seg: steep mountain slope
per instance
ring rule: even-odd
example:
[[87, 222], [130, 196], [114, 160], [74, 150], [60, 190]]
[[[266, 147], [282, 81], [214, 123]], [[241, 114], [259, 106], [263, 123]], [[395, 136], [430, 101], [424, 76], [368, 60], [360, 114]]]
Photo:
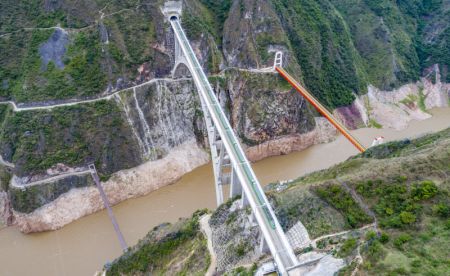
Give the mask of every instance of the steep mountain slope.
[[[17, 1], [5, 0], [0, 3], [0, 154], [0, 166], [5, 166], [11, 180], [11, 191], [25, 189], [21, 197], [10, 197], [19, 217], [34, 217], [33, 212], [75, 187], [89, 187], [88, 175], [77, 176], [81, 182], [72, 183], [73, 173], [85, 172], [87, 163], [95, 163], [103, 180], [111, 179], [111, 195], [117, 202], [126, 198], [113, 193], [127, 186], [128, 196], [139, 196], [171, 182], [193, 168], [208, 162], [206, 133], [198, 97], [193, 83], [186, 78], [171, 79], [174, 62], [174, 35], [160, 11], [163, 0], [80, 0], [45, 0]], [[298, 95], [277, 74], [255, 70], [272, 66], [274, 51], [283, 51], [284, 66], [300, 80], [327, 106], [341, 116], [348, 126], [354, 128], [366, 125], [404, 127], [409, 120], [426, 118], [425, 108], [448, 105], [448, 80], [450, 25], [447, 19], [450, 8], [450, 0], [407, 0], [397, 1], [333, 0], [318, 1], [310, 0], [184, 0], [182, 22], [201, 63], [207, 72], [233, 127], [253, 160], [301, 149], [329, 139], [334, 133]], [[177, 168], [173, 173], [159, 177], [165, 181], [133, 187], [124, 183], [123, 171], [141, 166], [155, 167], [169, 161]], [[410, 83], [415, 83], [401, 88], [394, 98], [371, 87], [389, 90]], [[61, 104], [51, 110], [39, 109], [20, 111], [23, 107], [50, 106]], [[171, 160], [175, 154], [193, 156], [188, 160]], [[27, 187], [36, 181], [43, 185], [42, 189]], [[55, 177], [63, 188], [54, 191]], [[173, 72], [176, 77], [187, 76], [189, 72]], [[392, 122], [385, 114], [395, 114], [396, 124]], [[70, 220], [98, 209], [93, 207]], [[145, 183], [141, 175], [135, 182]], [[34, 208], [21, 208], [28, 203]], [[42, 197], [42, 191], [52, 191]]]
[[[185, 25], [191, 38], [198, 40], [203, 51], [204, 63], [213, 72], [224, 66], [251, 68], [264, 67], [270, 64], [270, 51], [283, 50], [288, 54], [286, 61], [298, 75], [302, 75], [307, 86], [326, 103], [331, 107], [346, 105], [352, 102], [351, 93], [365, 93], [368, 82], [384, 90], [417, 80], [424, 70], [435, 63], [439, 64], [446, 80], [449, 63], [448, 51], [449, 33], [449, 23], [445, 19], [450, 11], [450, 2], [446, 0], [421, 1], [417, 0], [390, 1], [338, 0], [317, 1], [307, 0], [296, 1], [280, 0], [239, 0], [203, 1], [191, 0], [185, 2]], [[0, 77], [3, 83], [1, 90], [4, 98], [11, 98], [20, 102], [94, 95], [109, 89], [120, 88], [145, 79], [167, 75], [171, 68], [171, 50], [167, 35], [170, 31], [164, 24], [159, 8], [163, 1], [48, 1], [32, 0], [14, 4], [7, 1], [2, 2], [1, 48], [3, 53]], [[59, 25], [65, 30], [40, 28], [52, 28]]]

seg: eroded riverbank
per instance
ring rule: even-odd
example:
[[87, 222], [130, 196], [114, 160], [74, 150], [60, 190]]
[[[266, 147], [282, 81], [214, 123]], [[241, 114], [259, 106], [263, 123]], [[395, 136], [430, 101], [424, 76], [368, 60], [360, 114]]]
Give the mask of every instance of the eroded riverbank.
[[[0, 230], [0, 270], [2, 275], [92, 275], [96, 270], [100, 270], [103, 264], [121, 254], [121, 250], [109, 220], [105, 211], [101, 211], [72, 223], [58, 231], [27, 235], [22, 234], [15, 229], [11, 227]], [[128, 244], [135, 244], [139, 238], [144, 236], [151, 228], [163, 222], [174, 221], [183, 216], [190, 216], [193, 211], [200, 208], [215, 208], [215, 202], [213, 178], [211, 165], [205, 165], [184, 176], [181, 180], [172, 185], [164, 187], [146, 196], [123, 202], [113, 208]], [[358, 152], [340, 135], [336, 140], [330, 143], [313, 146], [301, 152], [297, 152], [287, 155], [268, 158], [254, 164], [255, 171], [261, 182], [265, 184], [274, 181], [295, 178], [303, 174], [319, 169], [323, 169], [346, 159]], [[392, 140], [417, 136], [421, 134], [440, 130], [450, 126], [450, 108], [433, 110], [434, 117], [424, 121], [414, 121], [410, 123], [409, 127], [401, 131], [397, 131], [390, 129], [360, 129], [353, 132], [365, 145], [370, 145], [374, 137], [382, 135], [388, 140]]]

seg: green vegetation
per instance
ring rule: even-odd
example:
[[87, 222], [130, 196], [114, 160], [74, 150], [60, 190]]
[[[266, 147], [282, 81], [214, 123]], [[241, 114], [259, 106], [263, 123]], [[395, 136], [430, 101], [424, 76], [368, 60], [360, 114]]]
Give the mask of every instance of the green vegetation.
[[[450, 129], [412, 140], [407, 145], [395, 148], [395, 156], [383, 155], [383, 160], [368, 157], [361, 154], [357, 158], [348, 160], [332, 168], [303, 177], [292, 182], [287, 189], [280, 192], [271, 189], [267, 194], [285, 231], [301, 220], [313, 238], [351, 228], [357, 228], [373, 220], [364, 210], [369, 209], [375, 213], [381, 231], [353, 231], [345, 238], [330, 238], [319, 241], [317, 245], [320, 249], [335, 247], [336, 256], [344, 258], [354, 255], [356, 248], [360, 251], [364, 261], [359, 268], [362, 273], [369, 275], [389, 275], [406, 274], [445, 275], [448, 270], [448, 258], [446, 248], [450, 240], [449, 197], [450, 189], [448, 180], [450, 153], [447, 149], [450, 138]], [[191, 231], [187, 231], [189, 238], [179, 229], [174, 235], [174, 227], [162, 234], [163, 228], [156, 228], [137, 249], [127, 253], [109, 267], [109, 272], [114, 271], [115, 275], [124, 275], [145, 273], [151, 269], [156, 274], [177, 274], [179, 270], [173, 271], [173, 266], [181, 257], [190, 256], [187, 252], [193, 252], [188, 240], [198, 242]], [[209, 222], [213, 229], [219, 229], [224, 238], [222, 245], [226, 245], [225, 252], [237, 258], [248, 254], [254, 241], [249, 236], [242, 238], [241, 218], [246, 217], [248, 209], [229, 211], [236, 198], [232, 198], [222, 205], [213, 213]], [[239, 267], [229, 271], [227, 275], [252, 275], [256, 265], [250, 269]], [[340, 271], [338, 275], [345, 275], [354, 270], [356, 265], [353, 261], [349, 266]], [[358, 204], [347, 190], [353, 190], [363, 202]], [[333, 181], [338, 175], [346, 184], [345, 188]], [[176, 227], [184, 230], [187, 224], [183, 223]], [[191, 273], [205, 270], [197, 268]], [[373, 172], [375, 168], [378, 172], [374, 178]], [[420, 150], [420, 154], [416, 154], [417, 146]], [[409, 170], [413, 165], [417, 170]], [[400, 167], [403, 174], [399, 175]]]
[[426, 103], [425, 105], [426, 96], [423, 91], [423, 88], [419, 89], [418, 103], [418, 107], [419, 107], [421, 111], [426, 112]]
[[373, 127], [379, 129], [383, 128], [383, 126], [373, 119], [371, 119], [373, 118], [369, 119], [369, 121], [368, 125], [371, 127]]
[[375, 205], [373, 207], [379, 219], [380, 226], [388, 228], [407, 228], [416, 222], [421, 214], [422, 207], [421, 202], [435, 197], [438, 192], [437, 186], [431, 181], [423, 181], [419, 183], [409, 184], [413, 187], [408, 188], [408, 184], [403, 176], [387, 182], [380, 180], [374, 181], [370, 180], [365, 183], [360, 183], [356, 185], [356, 191]]
[[340, 258], [344, 258], [348, 256], [356, 249], [357, 245], [357, 240], [352, 238], [348, 239], [347, 239], [340, 248], [338, 253], [337, 254], [338, 257]]
[[92, 103], [67, 107], [57, 108], [47, 111], [20, 112], [11, 114], [5, 122], [0, 133], [0, 144], [4, 151], [11, 154], [4, 157], [16, 164], [15, 173], [20, 176], [41, 173], [58, 163], [63, 163], [69, 166], [84, 166], [91, 162], [104, 165], [97, 166], [101, 175], [108, 175], [120, 169], [132, 167], [138, 164], [140, 155], [136, 146], [129, 134], [131, 131], [128, 124], [122, 119], [120, 109], [111, 101], [99, 101]]
[[270, 193], [269, 196], [274, 205], [277, 216], [281, 225], [286, 232], [300, 220], [308, 230], [310, 237], [315, 238], [330, 233], [338, 232], [349, 227], [346, 218], [343, 214], [328, 204], [319, 197], [308, 189], [289, 189], [287, 193]]
[[386, 251], [381, 243], [377, 240], [373, 240], [369, 242], [367, 247], [362, 249], [362, 255], [364, 260], [363, 265], [362, 264], [363, 269], [368, 271], [372, 270], [375, 272], [377, 270], [373, 270], [373, 266], [376, 263], [386, 257]]
[[393, 243], [398, 249], [402, 250], [402, 246], [406, 243], [410, 241], [412, 238], [409, 234], [405, 233], [401, 233], [393, 242]]
[[[224, 1], [212, 1], [204, 0], [205, 6], [200, 4], [198, 5], [196, 10], [187, 8], [183, 12], [182, 20], [181, 22], [188, 38], [194, 41], [200, 41], [204, 44], [208, 45], [206, 58], [207, 72], [212, 73], [216, 73], [220, 71], [219, 67], [223, 61], [221, 49], [222, 39], [223, 21], [219, 20], [225, 20], [226, 13], [224, 9], [228, 9], [229, 5], [228, 0]], [[216, 10], [211, 10], [207, 8], [219, 8]]]
[[405, 98], [403, 99], [399, 102], [403, 104], [411, 107], [411, 106], [415, 105], [415, 104], [418, 99], [416, 95], [410, 94]]
[[425, 104], [426, 96], [423, 92], [423, 88], [420, 88], [418, 93], [420, 94], [416, 95], [412, 94], [406, 95], [408, 96], [399, 102], [411, 108], [417, 105], [421, 111], [426, 112], [426, 106]]
[[358, 265], [358, 262], [355, 260], [354, 259], [351, 263], [340, 270], [338, 272], [336, 275], [339, 276], [346, 276], [351, 275], [354, 270], [355, 270]]
[[1, 105], [0, 103], [0, 125], [4, 125], [3, 124], [10, 113], [11, 109], [9, 105], [5, 104]]
[[[365, 214], [342, 186], [334, 182], [337, 176], [361, 198], [362, 202], [373, 212], [377, 220], [381, 233], [370, 231], [366, 234], [365, 241], [348, 239], [337, 248], [336, 255], [343, 257], [351, 255], [357, 243], [361, 243], [359, 248], [364, 262], [359, 268], [361, 273], [369, 275], [447, 275], [449, 270], [447, 249], [450, 239], [450, 190], [448, 176], [450, 172], [450, 154], [448, 147], [450, 140], [450, 128], [440, 132], [428, 135], [412, 140], [394, 142], [372, 148], [367, 152], [324, 171], [316, 172], [293, 181], [286, 190], [279, 192], [271, 191], [269, 194], [281, 223], [286, 229], [301, 220], [312, 236], [317, 237], [317, 226], [322, 224], [320, 218], [329, 216], [334, 219], [333, 224], [339, 221], [333, 211], [343, 217], [345, 223], [340, 225], [338, 229], [329, 228], [320, 234], [327, 234], [347, 229], [351, 226], [349, 222], [356, 221], [361, 225], [361, 220], [348, 219], [358, 217], [364, 218]], [[323, 201], [333, 208], [328, 210], [309, 198], [312, 191]], [[355, 262], [343, 269], [339, 275], [348, 275], [355, 269]], [[316, 245], [323, 249], [332, 246], [332, 241], [323, 240]], [[310, 220], [316, 221], [311, 226]]]
[[211, 23], [213, 24], [214, 28], [214, 32], [212, 33], [217, 39], [217, 44], [220, 45], [222, 44], [223, 31], [225, 20], [227, 19], [228, 15], [232, 2], [231, 0], [200, 0], [200, 2], [204, 4], [209, 10], [213, 11], [213, 14], [215, 19]]
[[351, 228], [358, 228], [368, 223], [372, 222], [372, 220], [359, 206], [354, 200], [349, 193], [346, 192], [341, 186], [336, 184], [331, 185], [315, 187], [314, 190], [318, 195], [321, 198], [326, 201], [339, 211], [342, 212], [345, 217], [348, 224]]
[[392, 241], [382, 243], [381, 238], [370, 243], [367, 250], [363, 248], [363, 253], [364, 262], [362, 266], [365, 271], [369, 275], [409, 275], [413, 274], [426, 275], [444, 275], [448, 274], [448, 256], [446, 256], [446, 247], [450, 239], [449, 231], [445, 231], [445, 221], [432, 218], [425, 218], [424, 227], [412, 231], [397, 233], [393, 230], [392, 234], [394, 237]]
[[43, 185], [38, 185], [27, 187], [26, 189], [14, 188], [10, 188], [9, 190], [12, 206], [16, 211], [24, 213], [29, 213], [42, 206], [54, 200], [63, 194], [75, 188], [80, 188], [90, 186], [94, 184], [90, 175], [86, 176], [73, 176]]
[[[19, 102], [38, 101], [67, 98], [78, 96], [92, 96], [102, 91], [106, 86], [106, 75], [101, 69], [100, 62], [102, 56], [98, 33], [94, 30], [88, 30], [69, 37], [71, 41], [63, 58], [65, 64], [64, 69], [57, 68], [51, 60], [47, 65], [43, 64], [39, 52], [41, 45], [49, 39], [54, 32], [53, 30], [32, 30], [31, 35], [27, 33], [17, 33], [0, 40], [0, 50], [7, 56], [1, 61], [5, 64], [0, 71], [0, 79], [7, 81], [7, 88], [1, 88], [0, 96], [11, 98]], [[26, 48], [20, 50], [16, 52], [17, 48]]]
[[446, 129], [446, 130], [436, 133], [426, 135], [417, 139], [412, 140], [406, 139], [400, 141], [388, 142], [383, 144], [376, 147], [372, 147], [368, 149], [360, 157], [367, 158], [373, 158], [380, 159], [396, 157], [409, 155], [420, 149], [424, 148], [428, 148], [434, 145], [439, 141], [444, 139], [450, 136], [450, 129]]
[[[37, 0], [13, 2], [7, 0], [0, 14], [0, 51], [2, 55], [0, 62], [0, 100], [11, 99], [20, 102], [40, 101], [88, 97], [100, 94], [108, 88], [108, 83], [115, 85], [117, 79], [127, 82], [136, 78], [138, 73], [137, 68], [146, 62], [151, 71], [146, 78], [156, 75], [164, 75], [170, 73], [170, 58], [154, 47], [156, 41], [160, 41], [163, 34], [157, 38], [156, 26], [162, 17], [158, 10], [152, 6], [158, 3], [140, 5], [138, 0], [107, 3], [103, 0], [98, 0], [78, 3], [73, 1], [58, 2]], [[70, 41], [62, 58], [65, 65], [63, 69], [50, 64], [42, 64], [38, 48], [47, 41], [55, 29], [32, 29], [37, 28], [54, 27], [58, 25], [66, 29]], [[103, 21], [98, 20], [100, 8], [106, 14], [114, 15], [105, 17]], [[107, 32], [109, 37], [109, 43], [101, 45]], [[27, 26], [28, 30], [20, 30]]]
[[109, 265], [106, 265], [106, 275], [146, 275], [150, 273], [153, 275], [202, 275], [208, 268], [210, 263], [210, 259], [205, 239], [199, 228], [199, 219], [206, 211], [198, 211], [189, 219], [182, 220], [173, 225], [162, 225], [157, 227], [135, 246], [122, 256]]
[[[16, 31], [26, 27], [36, 27], [43, 28], [55, 26], [59, 24], [63, 27], [79, 28], [87, 25], [85, 21], [79, 16], [74, 16], [68, 13], [61, 8], [58, 8], [46, 10], [43, 0], [21, 0], [17, 1], [9, 0], [3, 0], [1, 9], [0, 34]], [[69, 3], [66, 7], [73, 5], [73, 3]], [[62, 5], [55, 5], [60, 7]], [[48, 6], [52, 6], [53, 3]]]
[[0, 166], [0, 191], [8, 191], [9, 189], [9, 183], [12, 176], [11, 173], [5, 168], [6, 167]]
[[241, 257], [242, 257], [251, 250], [252, 250], [252, 245], [247, 241], [240, 241], [240, 243], [239, 243], [232, 248], [232, 250], [235, 254], [236, 256]]
[[[252, 19], [253, 28], [266, 30], [255, 33], [252, 39], [253, 46], [243, 47], [242, 60], [248, 55], [255, 56], [259, 63], [266, 63], [273, 56], [267, 52], [270, 45], [282, 46], [289, 50], [290, 56], [288, 66], [323, 103], [331, 108], [349, 104], [354, 100], [354, 94], [365, 93], [368, 82], [386, 90], [418, 79], [421, 72], [435, 63], [439, 64], [444, 79], [450, 80], [449, 68], [450, 60], [450, 27], [446, 20], [449, 14], [446, 2], [441, 0], [361, 1], [328, 0], [324, 1], [304, 0], [294, 2], [287, 0], [271, 0], [263, 13], [279, 15]], [[0, 99], [14, 99], [18, 101], [37, 101], [92, 96], [105, 90], [109, 81], [113, 84], [120, 78], [125, 81], [167, 75], [170, 71], [170, 58], [159, 47], [165, 36], [161, 26], [162, 15], [156, 11], [161, 2], [143, 4], [138, 1], [117, 1], [106, 4], [104, 0], [89, 1], [89, 4], [67, 1], [63, 4], [54, 1], [48, 2], [37, 0], [14, 2], [10, 0], [5, 0], [0, 16], [0, 34], [11, 33], [0, 38], [0, 50], [2, 54], [0, 61]], [[222, 61], [222, 38], [225, 32], [224, 27], [232, 6], [232, 0], [201, 0], [190, 2], [184, 10], [183, 24], [192, 39], [199, 40], [202, 33], [202, 45], [207, 45], [209, 52], [206, 60], [209, 72], [217, 72]], [[21, 31], [22, 28], [53, 27], [58, 25], [79, 30], [69, 31], [71, 41], [64, 59], [66, 66], [61, 70], [50, 64], [43, 71], [38, 53], [38, 46], [48, 39], [53, 30], [32, 30]], [[108, 31], [110, 43], [101, 49], [100, 33]], [[251, 11], [251, 6], [241, 1], [235, 8], [242, 13]], [[151, 69], [140, 76], [137, 69], [144, 64]], [[105, 14], [112, 14], [99, 21], [98, 12], [102, 7]], [[420, 95], [417, 104], [424, 110], [424, 96]], [[432, 26], [440, 26], [437, 32], [431, 32]], [[243, 15], [232, 20], [248, 20]]]
[[230, 272], [225, 274], [227, 276], [251, 276], [255, 275], [256, 272], [258, 267], [256, 266], [258, 265], [254, 264], [252, 266], [247, 268], [243, 267], [238, 267], [234, 269]]
[[[156, 19], [152, 13], [148, 12], [144, 9], [137, 9], [137, 10], [122, 12], [110, 17], [105, 20], [105, 26], [110, 33], [109, 43], [107, 50], [113, 62], [113, 74], [120, 76], [126, 76], [132, 79], [136, 78], [138, 73], [137, 68], [146, 63], [150, 64], [159, 63], [163, 66], [165, 62], [157, 51], [151, 45], [157, 43], [157, 38]], [[161, 71], [163, 68], [159, 68]]]
[[[365, 93], [368, 82], [382, 89], [392, 89], [405, 83], [418, 80], [420, 73], [426, 68], [436, 63], [440, 64], [444, 79], [449, 79], [448, 68], [450, 64], [450, 46], [450, 25], [445, 23], [448, 16], [445, 2], [440, 0], [424, 0], [378, 1], [366, 0], [356, 1], [334, 0], [321, 1], [303, 0], [294, 2], [285, 0], [273, 0], [272, 2], [287, 32], [291, 44], [296, 46], [293, 51], [301, 67], [306, 86], [324, 103], [331, 108], [348, 104], [353, 100], [353, 93]], [[430, 30], [437, 25], [443, 27], [436, 33]]]
[[272, 1], [283, 24], [288, 34], [289, 39], [294, 48], [294, 53], [302, 69], [305, 84], [314, 95], [323, 103], [331, 108], [350, 104], [354, 99], [353, 93], [361, 93], [365, 91], [366, 82], [359, 68], [361, 64], [351, 40], [351, 36], [345, 22], [329, 1], [323, 1], [303, 0], [294, 2], [285, 0]]

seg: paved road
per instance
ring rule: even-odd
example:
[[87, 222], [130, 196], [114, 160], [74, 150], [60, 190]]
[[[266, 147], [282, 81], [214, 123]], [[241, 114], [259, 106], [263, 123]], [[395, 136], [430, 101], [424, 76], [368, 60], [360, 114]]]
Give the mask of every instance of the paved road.
[[90, 174], [90, 170], [88, 169], [84, 169], [84, 170], [73, 172], [61, 174], [51, 177], [41, 180], [25, 184], [20, 184], [15, 181], [11, 181], [11, 186], [17, 188], [27, 188], [31, 186], [34, 186], [44, 184], [51, 182], [55, 182], [56, 181], [70, 176], [85, 175]]
[[38, 105], [33, 105], [33, 103], [26, 103], [31, 106], [21, 107], [16, 103], [12, 101], [6, 101], [0, 102], [0, 104], [9, 104], [13, 106], [13, 111], [16, 112], [28, 111], [37, 110], [48, 110], [53, 109], [58, 107], [71, 106], [75, 105], [95, 102], [103, 100], [108, 100], [112, 98], [116, 94], [129, 90], [131, 91], [136, 88], [153, 83], [161, 81], [170, 82], [176, 82], [188, 80], [192, 80], [189, 78], [181, 78], [177, 79], [167, 78], [159, 78], [157, 79], [153, 79], [147, 82], [131, 87], [120, 90], [104, 96], [92, 99], [84, 100], [69, 100], [66, 102], [55, 104], [45, 104], [45, 103]]
[[3, 159], [3, 158], [0, 154], [0, 165], [3, 165], [7, 167], [14, 168], [15, 166], [15, 165]]

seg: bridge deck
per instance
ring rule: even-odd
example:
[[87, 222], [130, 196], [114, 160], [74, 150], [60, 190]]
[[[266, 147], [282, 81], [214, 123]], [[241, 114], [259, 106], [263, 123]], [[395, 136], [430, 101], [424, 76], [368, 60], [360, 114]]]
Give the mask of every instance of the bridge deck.
[[170, 21], [179, 44], [188, 64], [190, 70], [201, 97], [207, 107], [227, 151], [229, 155], [238, 177], [266, 241], [281, 274], [287, 274], [287, 270], [298, 263], [297, 259], [265, 195], [238, 141], [219, 103], [203, 70], [198, 61], [182, 28], [178, 18], [172, 17]]

